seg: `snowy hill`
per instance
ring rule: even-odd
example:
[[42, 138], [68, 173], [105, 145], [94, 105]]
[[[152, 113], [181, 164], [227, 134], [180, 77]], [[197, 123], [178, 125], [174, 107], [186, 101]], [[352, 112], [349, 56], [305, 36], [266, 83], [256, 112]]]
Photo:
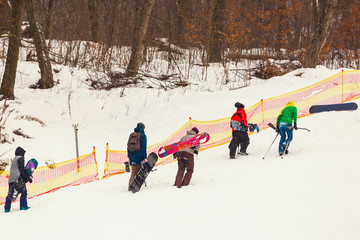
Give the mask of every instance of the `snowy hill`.
[[[67, 188], [29, 200], [30, 210], [20, 213], [18, 203], [14, 203], [10, 214], [0, 214], [1, 239], [15, 239], [33, 237], [37, 239], [100, 239], [124, 238], [141, 239], [248, 239], [336, 240], [341, 239], [354, 240], [360, 238], [360, 214], [358, 185], [360, 181], [358, 154], [360, 119], [360, 110], [351, 112], [333, 112], [317, 114], [299, 119], [298, 126], [310, 128], [311, 132], [296, 130], [289, 154], [283, 160], [278, 157], [276, 149], [277, 140], [264, 160], [262, 158], [275, 136], [275, 132], [270, 129], [251, 135], [248, 151], [250, 156], [229, 160], [227, 145], [209, 149], [200, 153], [195, 163], [195, 171], [190, 186], [179, 189], [172, 186], [177, 168], [176, 163], [158, 167], [156, 172], [151, 173], [147, 181], [148, 187], [133, 195], [127, 191], [128, 173], [80, 186]], [[91, 152], [92, 146], [96, 147], [100, 175], [103, 169], [105, 148], [107, 141], [113, 149], [124, 149], [128, 135], [139, 121], [145, 122], [149, 145], [159, 142], [174, 132], [191, 117], [197, 120], [213, 120], [229, 116], [235, 111], [234, 104], [238, 100], [248, 108], [260, 100], [286, 93], [320, 81], [339, 72], [323, 68], [311, 69], [300, 69], [284, 76], [257, 83], [249, 87], [231, 91], [190, 87], [166, 91], [157, 89], [134, 88], [125, 90], [120, 98], [121, 89], [106, 91], [90, 91], [84, 80], [85, 72], [64, 67], [56, 77], [61, 83], [51, 90], [34, 90], [27, 87], [38, 79], [35, 64], [21, 63], [23, 76], [16, 86], [15, 94], [18, 98], [10, 105], [19, 114], [31, 115], [43, 121], [47, 127], [40, 127], [39, 123], [9, 119], [7, 126], [8, 131], [19, 128], [32, 137], [31, 141], [17, 136], [14, 143], [1, 145], [1, 152], [10, 151], [3, 156], [12, 157], [15, 148], [22, 145], [27, 151], [27, 158], [36, 157], [42, 165], [48, 158], [58, 163], [75, 157], [74, 135], [73, 124], [79, 123], [80, 154]], [[208, 80], [217, 82], [216, 68]]]

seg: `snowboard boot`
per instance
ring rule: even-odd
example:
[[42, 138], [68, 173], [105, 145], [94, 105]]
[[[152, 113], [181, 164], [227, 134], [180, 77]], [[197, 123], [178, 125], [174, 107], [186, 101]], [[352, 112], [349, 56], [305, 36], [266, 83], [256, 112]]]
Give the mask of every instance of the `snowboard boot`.
[[248, 156], [248, 153], [244, 152], [240, 152], [240, 155], [244, 156]]
[[4, 209], [5, 214], [6, 213], [9, 213], [10, 211], [10, 209]]
[[30, 207], [20, 207], [20, 210], [26, 210], [30, 209]]
[[285, 154], [289, 154], [288, 153], [287, 145], [285, 143], [281, 145], [283, 146], [281, 147]]

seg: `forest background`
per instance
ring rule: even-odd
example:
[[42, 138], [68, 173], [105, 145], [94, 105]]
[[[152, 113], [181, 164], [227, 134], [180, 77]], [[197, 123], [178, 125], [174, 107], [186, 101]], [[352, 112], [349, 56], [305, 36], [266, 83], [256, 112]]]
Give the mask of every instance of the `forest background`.
[[[79, 0], [75, 1], [69, 0], [0, 0], [0, 58], [5, 66], [1, 81], [0, 99], [15, 99], [14, 88], [20, 49], [26, 49], [26, 61], [38, 61], [41, 74], [40, 82], [30, 87], [44, 89], [51, 88], [56, 84], [53, 78], [53, 63], [88, 69], [88, 80], [92, 88], [97, 89], [132, 86], [138, 84], [145, 77], [168, 83], [172, 87], [187, 86], [190, 75], [186, 73], [193, 66], [203, 67], [205, 72], [210, 63], [217, 63], [223, 65], [225, 77], [230, 71], [241, 74], [240, 78], [250, 80], [252, 76], [264, 79], [283, 74], [301, 67], [313, 68], [320, 64], [330, 68], [359, 68], [360, 0], [301, 0], [297, 1], [275, 0]], [[149, 67], [154, 59], [166, 61], [168, 69]], [[234, 66], [245, 60], [253, 63], [245, 69], [228, 68], [230, 63]], [[179, 67], [180, 61], [188, 67]], [[163, 89], [170, 86], [159, 84]], [[224, 85], [230, 80], [226, 77]]]

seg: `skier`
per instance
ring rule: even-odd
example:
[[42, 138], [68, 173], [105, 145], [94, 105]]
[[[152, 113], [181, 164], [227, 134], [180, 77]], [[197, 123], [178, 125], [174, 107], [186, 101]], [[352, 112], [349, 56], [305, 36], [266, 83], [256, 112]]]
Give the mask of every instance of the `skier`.
[[[287, 155], [289, 146], [293, 138], [293, 128], [297, 130], [297, 109], [293, 101], [289, 101], [286, 105], [281, 111], [278, 117], [277, 118], [277, 132], [280, 133], [281, 137], [279, 144], [279, 155], [282, 156], [285, 152]], [[292, 128], [292, 125], [292, 124], [294, 120], [294, 124]]]
[[145, 129], [145, 125], [144, 124], [140, 122], [134, 130], [135, 133], [139, 133], [138, 136], [141, 139], [138, 139], [139, 145], [136, 149], [139, 149], [135, 151], [130, 151], [128, 146], [127, 151], [129, 160], [131, 167], [131, 175], [129, 181], [129, 186], [141, 168], [142, 164], [146, 163], [147, 161], [147, 138], [144, 129]]
[[232, 139], [229, 145], [230, 153], [230, 159], [235, 159], [236, 150], [240, 143], [241, 148], [240, 149], [240, 154], [247, 157], [248, 153], [247, 154], [246, 150], [250, 142], [250, 140], [247, 131], [248, 131], [247, 116], [245, 110], [244, 111], [245, 106], [242, 104], [236, 101], [235, 106], [237, 110], [233, 115], [231, 118], [230, 126], [232, 129]]
[[[177, 186], [179, 189], [180, 187], [189, 185], [194, 169], [194, 154], [196, 154], [197, 155], [201, 145], [197, 145], [183, 150], [175, 153], [173, 157], [178, 159], [178, 169], [175, 181], [174, 186]], [[188, 139], [195, 136], [195, 135], [199, 133], [199, 130], [195, 127], [194, 126], [191, 130], [187, 131], [187, 134], [181, 138], [181, 141]], [[186, 169], [186, 174], [185, 172]]]
[[[9, 193], [11, 188], [15, 183], [20, 176], [24, 179], [25, 183], [28, 182], [32, 183], [32, 179], [31, 178], [27, 173], [25, 169], [25, 163], [24, 156], [26, 151], [22, 148], [21, 147], [17, 147], [15, 151], [15, 156], [12, 162], [10, 167], [9, 186]], [[27, 192], [26, 185], [24, 189], [21, 193], [20, 202], [20, 210], [27, 210], [31, 207], [28, 207], [27, 200]], [[12, 200], [7, 196], [4, 208], [5, 212], [6, 213], [10, 212]]]

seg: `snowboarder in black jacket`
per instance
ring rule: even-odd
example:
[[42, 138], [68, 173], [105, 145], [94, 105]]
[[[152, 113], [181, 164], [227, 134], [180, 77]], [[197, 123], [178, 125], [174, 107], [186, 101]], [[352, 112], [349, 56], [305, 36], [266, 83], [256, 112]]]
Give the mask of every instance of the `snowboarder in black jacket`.
[[236, 151], [236, 150], [240, 144], [240, 154], [247, 157], [248, 153], [246, 151], [249, 144], [250, 144], [250, 140], [247, 132], [248, 130], [247, 116], [245, 111], [245, 107], [242, 103], [236, 102], [234, 106], [238, 109], [237, 110], [233, 115], [230, 122], [230, 126], [232, 130], [232, 139], [230, 143], [228, 148], [230, 149], [230, 159], [235, 159]]
[[[23, 178], [25, 182], [32, 182], [31, 178], [27, 173], [25, 169], [25, 163], [24, 156], [26, 151], [23, 148], [19, 147], [15, 150], [15, 157], [11, 163], [9, 181], [9, 191], [18, 178], [21, 177]], [[21, 193], [20, 202], [20, 210], [27, 210], [31, 207], [28, 207], [27, 200], [27, 192], [26, 185], [24, 189]], [[5, 209], [5, 213], [10, 212], [11, 206], [11, 200], [7, 196], [4, 208]]]

